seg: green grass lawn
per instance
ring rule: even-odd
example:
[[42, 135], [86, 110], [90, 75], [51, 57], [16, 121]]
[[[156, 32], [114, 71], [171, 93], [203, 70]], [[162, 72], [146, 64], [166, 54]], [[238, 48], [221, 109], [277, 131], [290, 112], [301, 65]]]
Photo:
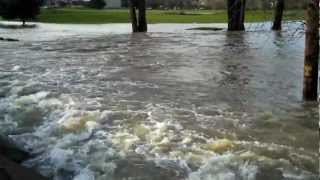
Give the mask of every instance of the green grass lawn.
[[[124, 9], [114, 10], [104, 9], [106, 10], [97, 10], [81, 8], [66, 8], [62, 9], [42, 9], [41, 13], [38, 18], [38, 22], [55, 23], [62, 23], [85, 24], [90, 24], [113, 23], [125, 23], [129, 22], [129, 15], [128, 10]], [[182, 11], [167, 10], [148, 10], [147, 15], [148, 23], [223, 23], [227, 22], [227, 15], [226, 11], [208, 10], [189, 10], [181, 12]], [[273, 11], [246, 11], [246, 22], [253, 22], [270, 21], [273, 17]], [[285, 20], [298, 20], [303, 19], [304, 13], [305, 12], [297, 10], [295, 11], [286, 11], [285, 16]]]

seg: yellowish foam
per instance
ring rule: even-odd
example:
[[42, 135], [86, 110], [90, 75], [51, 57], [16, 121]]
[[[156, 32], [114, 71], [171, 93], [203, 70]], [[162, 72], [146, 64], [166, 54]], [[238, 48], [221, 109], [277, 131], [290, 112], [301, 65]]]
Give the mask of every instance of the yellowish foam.
[[230, 140], [226, 139], [221, 139], [217, 140], [212, 143], [210, 143], [204, 146], [204, 148], [210, 151], [212, 151], [216, 153], [221, 154], [225, 152], [229, 151], [234, 147], [234, 143]]
[[114, 137], [113, 135], [112, 142], [115, 144], [123, 151], [125, 152], [129, 151], [132, 147], [132, 146], [138, 142], [139, 142], [139, 138], [138, 137], [127, 132], [118, 132]]
[[138, 125], [134, 127], [134, 134], [140, 138], [140, 139], [144, 139], [146, 138], [146, 134], [147, 136], [150, 132], [150, 129], [147, 127], [143, 125]]
[[75, 132], [81, 131], [83, 129], [87, 127], [87, 125], [93, 126], [91, 124], [96, 121], [96, 116], [93, 114], [87, 114], [87, 113], [80, 117], [72, 117], [67, 120], [64, 122], [63, 122], [62, 126], [66, 131]]

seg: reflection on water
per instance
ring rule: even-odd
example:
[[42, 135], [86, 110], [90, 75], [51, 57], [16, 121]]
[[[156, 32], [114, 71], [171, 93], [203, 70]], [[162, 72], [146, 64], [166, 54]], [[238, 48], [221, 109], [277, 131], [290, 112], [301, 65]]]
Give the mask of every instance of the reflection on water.
[[39, 28], [32, 30], [0, 30], [0, 33], [21, 39], [21, 42], [0, 42], [0, 133], [8, 135], [20, 145], [36, 155], [34, 159], [27, 161], [25, 165], [37, 168], [40, 172], [57, 180], [126, 179], [153, 180], [170, 179], [211, 180], [227, 180], [282, 179], [286, 180], [307, 179], [318, 179], [318, 105], [301, 101], [303, 54], [303, 39], [288, 40], [286, 31], [281, 34], [267, 31], [241, 33], [195, 31], [183, 30], [198, 25], [152, 25], [150, 34], [130, 34], [128, 24], [110, 25], [53, 25], [39, 24]]

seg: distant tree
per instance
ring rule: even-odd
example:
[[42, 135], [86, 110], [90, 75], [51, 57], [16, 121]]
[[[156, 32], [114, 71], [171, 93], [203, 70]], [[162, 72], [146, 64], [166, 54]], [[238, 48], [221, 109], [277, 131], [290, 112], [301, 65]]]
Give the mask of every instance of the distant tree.
[[121, 3], [122, 7], [127, 7], [125, 8], [129, 7], [129, 0], [121, 0]]
[[225, 0], [204, 0], [204, 2], [205, 6], [206, 6], [211, 9], [226, 9], [226, 5]]
[[0, 0], [0, 16], [5, 19], [9, 20], [20, 19], [22, 22], [24, 27], [25, 25], [27, 20], [30, 20], [35, 18], [40, 12], [40, 7], [43, 1], [39, 0]]
[[261, 3], [261, 7], [260, 8], [264, 10], [269, 10], [274, 7], [271, 6], [274, 4], [274, 1], [266, 0], [262, 0]]
[[151, 7], [152, 9], [156, 9], [161, 8], [159, 7], [163, 4], [161, 4], [161, 0], [149, 0], [145, 3], [147, 3], [147, 7]]
[[103, 9], [106, 5], [106, 4], [105, 0], [92, 0], [89, 2], [89, 6], [90, 8], [99, 9]]

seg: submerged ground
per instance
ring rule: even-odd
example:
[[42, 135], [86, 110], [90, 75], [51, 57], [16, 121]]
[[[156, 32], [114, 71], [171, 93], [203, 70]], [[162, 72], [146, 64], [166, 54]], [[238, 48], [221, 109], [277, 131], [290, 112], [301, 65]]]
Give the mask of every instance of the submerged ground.
[[[301, 102], [302, 86], [304, 40], [302, 35], [293, 32], [299, 25], [295, 24], [287, 25], [285, 32], [271, 32], [269, 24], [247, 24], [248, 32], [202, 31], [188, 31], [184, 29], [204, 26], [193, 24], [166, 24], [150, 25], [150, 33], [130, 34], [130, 24], [98, 25], [68, 25], [38, 24], [37, 29], [0, 29], [1, 36], [20, 39], [20, 42], [0, 42], [0, 133], [8, 135], [20, 146], [35, 154], [35, 158], [24, 163], [27, 166], [37, 168], [39, 172], [56, 180], [132, 179], [147, 180], [170, 179], [211, 180], [261, 180], [265, 179], [282, 180], [318, 180], [318, 119], [319, 119], [317, 103], [305, 103]], [[225, 26], [209, 24], [208, 26]]]

